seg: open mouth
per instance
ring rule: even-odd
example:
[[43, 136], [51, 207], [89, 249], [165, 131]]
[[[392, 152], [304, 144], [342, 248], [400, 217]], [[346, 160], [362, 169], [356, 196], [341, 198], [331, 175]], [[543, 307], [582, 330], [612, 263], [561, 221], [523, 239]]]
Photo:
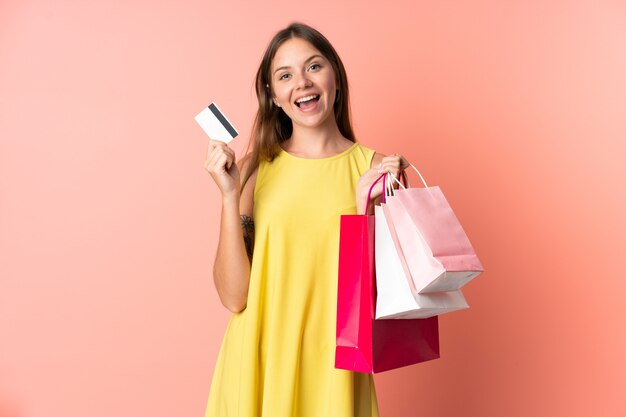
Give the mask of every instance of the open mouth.
[[300, 108], [306, 108], [312, 105], [318, 101], [319, 101], [321, 95], [313, 94], [299, 99], [294, 103]]

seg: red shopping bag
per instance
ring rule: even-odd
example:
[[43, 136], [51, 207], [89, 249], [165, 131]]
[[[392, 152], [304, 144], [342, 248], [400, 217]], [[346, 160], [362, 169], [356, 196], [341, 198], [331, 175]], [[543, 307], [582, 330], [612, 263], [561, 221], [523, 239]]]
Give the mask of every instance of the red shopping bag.
[[376, 298], [375, 266], [374, 261], [374, 228], [375, 217], [368, 215], [341, 215], [340, 234], [335, 367], [341, 369], [367, 373], [376, 373], [439, 358], [438, 318], [394, 320], [375, 320]]

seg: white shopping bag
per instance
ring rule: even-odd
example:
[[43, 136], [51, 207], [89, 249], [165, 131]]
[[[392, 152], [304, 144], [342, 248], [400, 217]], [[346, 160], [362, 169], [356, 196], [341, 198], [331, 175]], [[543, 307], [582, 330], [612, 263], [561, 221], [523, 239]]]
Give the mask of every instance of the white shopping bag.
[[469, 307], [463, 295], [460, 290], [419, 294], [412, 290], [411, 285], [412, 279], [408, 268], [394, 240], [385, 215], [384, 203], [375, 207], [375, 256], [377, 297], [375, 319], [402, 319], [425, 318], [467, 308]]

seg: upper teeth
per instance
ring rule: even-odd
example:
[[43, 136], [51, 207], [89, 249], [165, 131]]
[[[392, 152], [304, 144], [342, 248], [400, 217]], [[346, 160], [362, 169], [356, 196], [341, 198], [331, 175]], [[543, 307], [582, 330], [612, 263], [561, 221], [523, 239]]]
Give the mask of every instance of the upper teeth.
[[308, 96], [299, 99], [295, 102], [300, 103], [313, 99], [317, 97], [317, 95], [312, 95]]

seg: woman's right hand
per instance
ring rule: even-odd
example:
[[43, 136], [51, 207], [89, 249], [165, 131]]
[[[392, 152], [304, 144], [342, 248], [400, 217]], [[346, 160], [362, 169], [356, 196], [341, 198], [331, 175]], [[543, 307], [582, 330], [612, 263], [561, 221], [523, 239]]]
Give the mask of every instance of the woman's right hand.
[[239, 193], [240, 181], [240, 174], [239, 169], [235, 161], [235, 152], [224, 142], [213, 140], [209, 140], [207, 156], [204, 166], [215, 182], [224, 196]]

